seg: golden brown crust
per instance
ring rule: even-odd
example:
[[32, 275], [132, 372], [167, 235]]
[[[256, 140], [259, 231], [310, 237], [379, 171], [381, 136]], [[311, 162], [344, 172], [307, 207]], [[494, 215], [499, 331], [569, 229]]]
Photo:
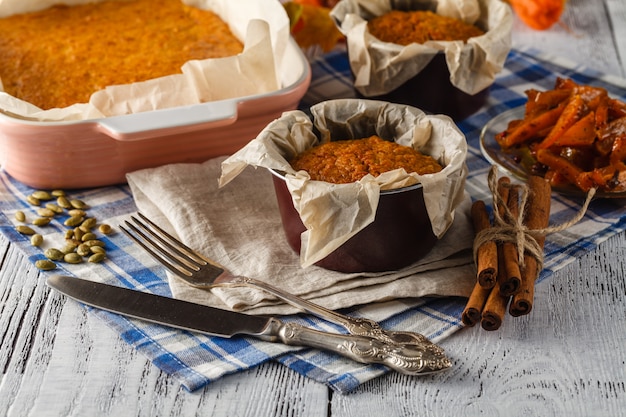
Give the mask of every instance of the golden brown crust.
[[312, 179], [334, 183], [348, 183], [357, 181], [369, 174], [376, 176], [393, 169], [404, 168], [407, 173], [425, 174], [439, 172], [442, 168], [436, 160], [409, 147], [393, 142], [384, 140], [377, 136], [372, 136], [368, 138], [337, 141], [330, 142], [311, 148], [297, 156], [290, 163], [295, 170], [306, 170]]
[[180, 0], [118, 0], [74, 6], [57, 6], [38, 12], [23, 14], [0, 19], [0, 75], [5, 91], [10, 94], [44, 109], [67, 106], [88, 101], [92, 93], [108, 86], [143, 81], [180, 72], [181, 65], [190, 60], [220, 57], [234, 55], [242, 51], [243, 45], [230, 31], [227, 24], [212, 12], [184, 5]]
[[468, 24], [458, 19], [438, 15], [430, 11], [407, 11], [391, 10], [393, 11], [374, 18], [368, 22], [368, 28], [371, 34], [382, 41], [405, 45], [412, 43], [424, 43], [431, 40], [448, 41], [460, 40], [465, 41], [472, 37], [483, 35], [484, 31], [474, 25]]

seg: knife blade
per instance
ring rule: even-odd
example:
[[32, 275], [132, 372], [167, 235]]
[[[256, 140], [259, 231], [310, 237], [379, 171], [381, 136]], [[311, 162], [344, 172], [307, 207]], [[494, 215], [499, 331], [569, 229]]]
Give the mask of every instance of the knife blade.
[[51, 275], [46, 282], [48, 286], [73, 299], [87, 305], [131, 317], [184, 330], [227, 338], [246, 335], [266, 341], [296, 346], [311, 347], [333, 352], [358, 362], [368, 364], [381, 364], [403, 374], [414, 375], [426, 374], [443, 370], [451, 366], [450, 360], [442, 353], [418, 350], [411, 346], [384, 342], [374, 338], [360, 336], [330, 333], [309, 328], [296, 323], [282, 321], [276, 317], [256, 316], [225, 310], [153, 294], [64, 275]]

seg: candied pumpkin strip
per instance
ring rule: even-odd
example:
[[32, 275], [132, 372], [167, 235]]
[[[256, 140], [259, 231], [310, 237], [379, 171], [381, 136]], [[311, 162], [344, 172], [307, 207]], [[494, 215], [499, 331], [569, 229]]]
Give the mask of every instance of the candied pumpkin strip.
[[570, 181], [560, 173], [549, 168], [544, 175], [544, 179], [549, 182], [553, 189], [567, 187], [572, 185]]
[[577, 94], [581, 96], [585, 102], [592, 105], [594, 101], [598, 101], [600, 97], [604, 96], [608, 96], [608, 92], [604, 88], [585, 85], [582, 85], [577, 83], [571, 79], [557, 78], [555, 85], [555, 89], [558, 90], [564, 89], [568, 90], [572, 90], [573, 94]]
[[574, 94], [580, 95], [590, 108], [595, 109], [600, 101], [605, 97], [608, 97], [608, 92], [604, 89], [599, 87], [587, 86], [579, 86], [574, 89]]
[[613, 146], [614, 138], [613, 136], [597, 136], [597, 140], [594, 142], [593, 146], [598, 155], [602, 157], [607, 157], [611, 152]]
[[616, 165], [619, 163], [623, 163], [626, 159], [626, 134], [622, 134], [614, 138], [612, 149], [609, 158], [610, 164]]
[[598, 134], [598, 138], [601, 140], [608, 138], [614, 138], [622, 135], [626, 135], [626, 117], [623, 117], [612, 121], [608, 123], [606, 127]]
[[555, 108], [530, 118], [525, 118], [512, 130], [503, 132], [503, 134], [496, 136], [496, 140], [502, 148], [507, 148], [521, 144], [536, 136], [538, 132], [555, 125], [562, 113], [566, 103], [564, 101]]
[[601, 132], [606, 126], [609, 120], [609, 100], [607, 96], [605, 99], [601, 100], [597, 107], [595, 111], [595, 118], [596, 132]]
[[589, 190], [592, 188], [602, 188], [606, 187], [607, 180], [596, 170], [591, 171], [585, 171], [580, 173], [574, 183], [577, 187], [583, 190]]
[[581, 96], [590, 110], [594, 110], [594, 111], [598, 109], [598, 107], [602, 105], [608, 101], [608, 96], [605, 94], [601, 94], [597, 95], [594, 97], [590, 98], [590, 99], [581, 94]]
[[553, 144], [555, 146], [568, 146], [572, 147], [589, 146], [593, 144], [596, 137], [596, 121], [595, 112], [592, 111], [575, 123], [558, 138], [557, 138]]
[[585, 114], [587, 108], [584, 101], [580, 95], [574, 95], [567, 103], [563, 110], [554, 127], [546, 137], [539, 143], [538, 148], [541, 149], [546, 149], [554, 145], [557, 140]]
[[527, 100], [525, 106], [525, 117], [527, 117], [534, 112], [538, 105], [537, 100], [538, 98], [541, 93], [539, 90], [533, 89], [528, 89], [530, 90], [525, 91], [526, 97], [527, 95]]
[[626, 186], [622, 178], [626, 176], [626, 166], [622, 163], [615, 164], [611, 164], [604, 167], [592, 169], [592, 171], [584, 172], [580, 174], [576, 184], [579, 188], [587, 187], [587, 189], [596, 188], [611, 190], [616, 189], [623, 190]]
[[579, 86], [579, 84], [569, 78], [565, 78], [557, 77], [557, 78], [555, 82], [555, 89], [573, 89]]
[[542, 92], [536, 89], [530, 89], [525, 91], [525, 93], [527, 97], [527, 101], [525, 105], [525, 114], [530, 114], [537, 104], [537, 101], [538, 97], [541, 93]]
[[[539, 149], [536, 154], [537, 161], [555, 171], [567, 179], [571, 184], [577, 184], [577, 180], [580, 174], [584, 171], [563, 157], [556, 155], [548, 149]], [[588, 192], [588, 189], [583, 190]]]
[[525, 92], [528, 98], [525, 109], [526, 117], [533, 116], [556, 107], [565, 100], [569, 98], [571, 94], [571, 90], [562, 89], [564, 90], [551, 90], [547, 91], [529, 90]]
[[609, 99], [608, 105], [609, 107], [609, 113], [611, 120], [618, 119], [626, 117], [626, 103], [616, 99]]

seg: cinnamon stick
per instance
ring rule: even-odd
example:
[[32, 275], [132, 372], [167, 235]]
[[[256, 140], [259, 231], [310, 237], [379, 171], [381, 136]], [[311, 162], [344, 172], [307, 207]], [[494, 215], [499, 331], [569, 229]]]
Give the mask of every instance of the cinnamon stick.
[[502, 204], [507, 204], [508, 199], [509, 195], [510, 189], [507, 185], [511, 184], [510, 183], [510, 179], [507, 177], [500, 177], [497, 182], [497, 191], [500, 196], [501, 200], [498, 202], [498, 206], [500, 217], [504, 218], [505, 214], [504, 208]]
[[[527, 209], [524, 218], [524, 222], [529, 230], [546, 228], [549, 224], [551, 197], [551, 188], [549, 183], [541, 177], [535, 176], [531, 176], [527, 182], [529, 190], [528, 200], [526, 205]], [[517, 294], [514, 295], [508, 312], [513, 316], [519, 316], [527, 314], [532, 310], [534, 295], [534, 285], [539, 273], [537, 259], [525, 253], [524, 258], [524, 267], [522, 271], [520, 289]], [[537, 243], [543, 249], [545, 241], [545, 236], [536, 236]]]
[[481, 321], [482, 311], [491, 290], [482, 286], [477, 282], [476, 282], [465, 308], [461, 316], [462, 322], [467, 326], [472, 327]]
[[[501, 294], [500, 287], [502, 282], [506, 277], [506, 273], [503, 265], [500, 265], [497, 282], [490, 293], [483, 309], [481, 323], [482, 328], [488, 331], [493, 331], [499, 329], [504, 319], [506, 313], [510, 298], [509, 296], [504, 296]], [[502, 250], [499, 250], [498, 257], [500, 263], [504, 262]]]
[[[511, 296], [515, 294], [519, 291], [521, 283], [521, 273], [519, 265], [518, 252], [517, 244], [510, 242], [505, 242], [502, 246], [503, 257], [504, 259], [503, 265], [505, 272], [505, 277], [502, 282], [500, 288], [501, 294], [505, 296]], [[519, 216], [519, 191], [515, 187], [509, 190], [507, 202], [507, 206], [512, 218], [515, 219]]]
[[[477, 250], [477, 282], [482, 286], [486, 288], [493, 288], [496, 284], [498, 269], [498, 264], [497, 245], [495, 241], [487, 241], [480, 246]], [[472, 204], [471, 211], [471, 216], [476, 234], [491, 227], [488, 213], [485, 204], [482, 200], [477, 200]]]

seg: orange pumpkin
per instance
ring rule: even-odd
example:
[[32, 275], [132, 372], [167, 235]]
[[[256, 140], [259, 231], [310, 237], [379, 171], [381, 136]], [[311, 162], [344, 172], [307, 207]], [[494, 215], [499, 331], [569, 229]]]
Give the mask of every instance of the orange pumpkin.
[[537, 30], [545, 30], [549, 28], [554, 24], [559, 21], [561, 15], [565, 7], [566, 0], [508, 0], [514, 11], [521, 20], [528, 26]]
[[320, 0], [295, 0], [284, 3], [283, 5], [289, 17], [291, 33], [295, 40], [301, 48], [305, 49], [318, 46], [325, 52], [331, 51], [335, 46], [339, 42], [343, 39], [343, 35], [337, 28], [330, 16], [330, 9], [324, 5], [328, 3]]

